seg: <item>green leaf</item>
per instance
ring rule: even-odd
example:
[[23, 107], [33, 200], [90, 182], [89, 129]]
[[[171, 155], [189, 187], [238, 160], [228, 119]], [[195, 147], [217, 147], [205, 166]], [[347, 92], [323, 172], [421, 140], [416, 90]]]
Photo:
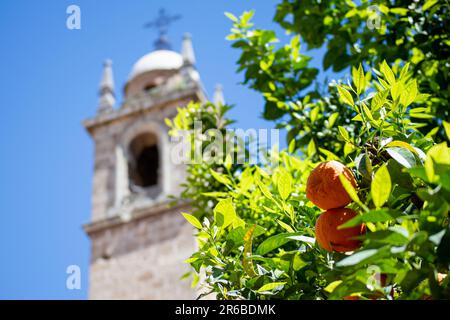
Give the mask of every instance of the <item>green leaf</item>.
[[338, 126], [338, 129], [340, 134], [344, 141], [350, 141], [350, 139], [349, 135], [347, 131], [344, 127], [340, 126]]
[[360, 215], [359, 215], [355, 217], [343, 224], [338, 227], [338, 229], [343, 229], [353, 227], [359, 225], [363, 223], [373, 223], [390, 221], [395, 220], [395, 218], [400, 214], [392, 212], [391, 212], [387, 210], [373, 210]]
[[274, 120], [278, 119], [284, 115], [285, 113], [285, 111], [279, 108], [278, 107], [276, 103], [272, 101], [266, 101], [264, 109], [263, 117], [268, 120]]
[[394, 159], [400, 164], [407, 168], [411, 168], [415, 166], [416, 165], [416, 161], [413, 153], [407, 149], [400, 147], [393, 147], [385, 149], [387, 150], [385, 151]]
[[303, 234], [299, 232], [296, 233], [281, 233], [270, 237], [264, 240], [258, 247], [256, 251], [257, 256], [258, 255], [263, 255], [277, 248], [278, 248], [292, 240], [294, 240], [289, 237], [295, 236], [299, 236]]
[[427, 153], [427, 158], [431, 158], [437, 163], [445, 165], [450, 165], [450, 150], [447, 146], [446, 142], [442, 142], [444, 143], [437, 144], [430, 148]]
[[339, 174], [339, 179], [342, 185], [350, 197], [354, 202], [361, 203], [356, 191], [353, 186], [346, 177], [342, 174], [340, 176]]
[[[435, 175], [434, 164], [433, 160], [431, 157], [427, 157], [427, 158], [424, 163], [424, 166], [426, 177], [430, 183], [431, 182], [434, 183], [436, 179]], [[413, 169], [415, 169], [414, 167]], [[419, 173], [418, 171], [417, 173]]]
[[300, 254], [295, 254], [292, 262], [292, 266], [294, 270], [294, 271], [298, 271], [309, 264], [309, 262], [307, 262], [301, 259], [302, 258], [298, 255]]
[[290, 233], [294, 233], [295, 232], [293, 228], [284, 222], [280, 220], [277, 220], [277, 223], [284, 229], [288, 232]]
[[283, 169], [279, 171], [278, 179], [277, 184], [278, 182], [278, 190], [280, 195], [283, 200], [286, 200], [289, 196], [291, 192], [292, 188], [292, 178], [289, 172], [288, 171]]
[[192, 275], [192, 279], [191, 288], [194, 289], [196, 288], [198, 283], [200, 279], [199, 275], [198, 274], [194, 272], [195, 273], [191, 273]]
[[391, 190], [392, 184], [391, 186], [391, 181], [388, 168], [384, 165], [379, 168], [375, 174], [371, 184], [371, 191], [372, 199], [376, 207], [378, 208], [382, 207], [389, 197]]
[[276, 87], [274, 83], [273, 82], [269, 82], [268, 85], [271, 91], [276, 91]]
[[234, 208], [232, 203], [232, 199], [231, 198], [227, 198], [218, 202], [218, 203], [214, 209], [215, 220], [217, 225], [220, 227], [225, 228], [229, 225], [235, 220], [237, 216]]
[[333, 292], [336, 287], [344, 281], [341, 280], [338, 280], [331, 282], [329, 285], [324, 288], [325, 291], [329, 293]]
[[413, 153], [416, 154], [418, 154], [416, 149], [409, 144], [403, 141], [394, 140], [385, 145], [385, 147], [401, 147], [407, 149]]
[[245, 227], [245, 221], [237, 216], [236, 219], [233, 220], [232, 225], [233, 229], [236, 228], [241, 227]]
[[289, 143], [288, 150], [289, 153], [294, 153], [296, 148], [296, 141], [294, 137]]
[[356, 149], [354, 145], [348, 142], [346, 142], [344, 146], [344, 155], [345, 157], [355, 151]]
[[408, 74], [409, 69], [410, 65], [410, 63], [408, 62], [402, 67], [399, 78], [401, 80], [405, 78]]
[[250, 189], [253, 184], [254, 180], [253, 176], [250, 170], [250, 168], [246, 168], [242, 174], [239, 186], [240, 193], [244, 193]]
[[418, 108], [414, 108], [410, 109], [410, 112], [413, 113], [429, 113], [431, 111], [429, 107], [416, 107]]
[[439, 245], [446, 231], [447, 230], [443, 229], [441, 231], [433, 235], [429, 236], [429, 240], [435, 244], [435, 245]]
[[316, 148], [315, 143], [313, 139], [312, 138], [308, 144], [307, 149], [307, 155], [310, 156], [311, 156], [316, 153]]
[[237, 22], [238, 20], [238, 18], [236, 16], [229, 12], [225, 12], [224, 15], [228, 18], [234, 22]]
[[231, 155], [229, 154], [228, 153], [225, 159], [224, 165], [227, 170], [230, 170], [232, 165], [233, 160], [232, 159]]
[[243, 263], [243, 268], [246, 273], [251, 277], [252, 277], [256, 276], [256, 272], [254, 270], [253, 263], [251, 259], [248, 258], [252, 255], [252, 244], [253, 234], [256, 227], [256, 225], [253, 225], [246, 233], [244, 237], [244, 250], [243, 255], [244, 255], [242, 263]]
[[183, 217], [191, 224], [195, 227], [199, 229], [202, 229], [202, 226], [198, 219], [194, 216], [190, 214], [184, 213], [182, 213]]
[[425, 135], [426, 138], [430, 138], [436, 135], [440, 128], [438, 127], [436, 127], [432, 129]]
[[268, 187], [261, 182], [262, 181], [257, 180], [256, 182], [259, 188], [266, 198], [271, 199], [273, 199], [273, 197]]
[[426, 11], [437, 3], [438, 3], [438, 0], [427, 0], [423, 6], [422, 9], [424, 11]]
[[264, 71], [268, 71], [271, 65], [272, 64], [263, 60], [261, 60], [259, 64], [260, 68]]
[[328, 128], [334, 127], [332, 126], [334, 125], [336, 121], [338, 116], [339, 116], [339, 112], [334, 112], [336, 113], [331, 114], [328, 120]]
[[248, 23], [253, 16], [254, 15], [254, 11], [252, 10], [248, 11], [245, 11], [241, 16], [241, 23], [245, 26], [249, 25], [248, 24]]
[[397, 161], [393, 159], [389, 159], [386, 165], [387, 165], [391, 179], [392, 185], [396, 184], [404, 189], [411, 189], [413, 186], [413, 180], [411, 176], [408, 172], [404, 172], [403, 169], [404, 167], [397, 162]]
[[446, 121], [443, 121], [443, 124], [447, 138], [450, 142], [450, 123]]
[[389, 11], [392, 13], [397, 14], [403, 16], [407, 14], [409, 10], [406, 8], [391, 8]]
[[366, 153], [364, 153], [359, 155], [359, 156], [355, 158], [355, 164], [359, 173], [361, 174], [361, 176], [370, 181], [372, 179], [372, 175], [373, 169], [370, 158]]
[[284, 288], [285, 282], [272, 282], [274, 283], [269, 283], [264, 285], [256, 291], [260, 293], [265, 292], [269, 292], [275, 289], [282, 289], [283, 286]]
[[323, 148], [319, 148], [319, 151], [327, 157], [327, 160], [334, 160], [338, 161], [341, 159], [338, 156], [331, 152]]
[[233, 41], [239, 39], [240, 37], [241, 36], [236, 33], [232, 33], [232, 34], [227, 35], [225, 39], [229, 41]]
[[341, 86], [337, 86], [338, 92], [340, 96], [340, 97], [343, 101], [345, 103], [353, 107], [354, 107], [354, 102], [353, 98], [351, 94], [348, 90]]
[[393, 228], [390, 228], [390, 230], [382, 230], [374, 232], [371, 232], [366, 234], [366, 238], [385, 244], [387, 244], [397, 246], [401, 246], [407, 244], [408, 240], [408, 239], [402, 232], [406, 230], [399, 228], [397, 230]]
[[373, 96], [371, 103], [371, 108], [374, 112], [378, 110], [386, 103], [388, 94], [389, 92], [388, 90], [384, 90], [376, 93], [375, 96]]
[[394, 101], [399, 97], [403, 90], [403, 85], [401, 83], [397, 82], [397, 83], [392, 84], [390, 89], [391, 95]]
[[367, 106], [363, 103], [362, 106], [363, 111], [366, 116], [369, 120], [371, 124], [375, 124], [376, 126], [377, 128], [378, 126], [378, 125], [374, 118], [373, 117], [372, 113], [371, 112]]
[[431, 114], [421, 113], [410, 113], [410, 117], [420, 119], [433, 119], [435, 116]]
[[396, 81], [395, 78], [395, 76], [392, 70], [389, 66], [385, 60], [384, 60], [382, 64], [381, 65], [380, 70], [383, 75], [390, 85], [394, 85]]
[[213, 170], [214, 169], [210, 169], [210, 174], [219, 182], [226, 185], [231, 185], [231, 180], [226, 176]]
[[376, 254], [379, 251], [376, 249], [370, 249], [362, 251], [352, 254], [352, 255], [345, 258], [336, 263], [337, 268], [338, 267], [346, 267], [355, 265]]
[[306, 236], [299, 235], [301, 236], [292, 236], [288, 237], [289, 239], [298, 241], [305, 242], [311, 244], [315, 244], [316, 241], [315, 238]]
[[313, 125], [316, 120], [320, 110], [320, 107], [318, 106], [314, 108], [313, 108], [310, 113], [310, 120]]
[[366, 81], [365, 80], [364, 70], [363, 69], [361, 64], [360, 62], [358, 69], [357, 69], [354, 67], [352, 67], [352, 72], [353, 82], [356, 88], [357, 92], [358, 95], [364, 91]]
[[217, 198], [226, 197], [228, 196], [228, 193], [226, 192], [203, 192], [202, 195], [209, 197]]
[[294, 62], [298, 61], [299, 57], [300, 49], [300, 35], [297, 35], [292, 38], [290, 43], [292, 56], [292, 59]]
[[403, 290], [410, 291], [414, 290], [425, 278], [426, 276], [424, 273], [426, 272], [421, 269], [417, 270], [418, 269], [412, 269], [414, 270], [409, 270], [406, 275], [402, 280], [401, 284], [400, 284]]
[[[245, 228], [241, 226], [232, 230], [228, 233], [226, 237], [227, 241], [231, 241], [235, 244], [233, 245], [239, 246], [243, 244], [245, 236], [250, 229], [254, 227], [252, 226]], [[263, 227], [256, 225], [256, 227], [253, 232], [252, 237], [253, 238], [254, 238], [265, 233], [266, 231]]]
[[402, 103], [404, 107], [406, 107], [413, 103], [418, 93], [417, 84], [417, 80], [412, 80], [414, 81], [409, 82], [405, 89], [401, 94], [400, 102]]

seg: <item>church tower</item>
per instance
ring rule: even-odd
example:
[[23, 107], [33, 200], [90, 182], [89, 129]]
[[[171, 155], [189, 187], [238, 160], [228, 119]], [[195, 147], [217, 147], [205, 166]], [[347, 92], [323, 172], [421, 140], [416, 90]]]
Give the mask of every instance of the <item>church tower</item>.
[[111, 60], [105, 61], [100, 87], [97, 114], [83, 123], [94, 142], [95, 148], [92, 199], [92, 221], [83, 227], [91, 239], [91, 252], [89, 290], [89, 299], [193, 299], [198, 295], [190, 286], [190, 282], [179, 280], [190, 269], [183, 261], [196, 249], [192, 229], [179, 212], [189, 210], [188, 204], [169, 205], [169, 196], [180, 194], [179, 184], [185, 180], [185, 167], [172, 161], [168, 132], [164, 119], [175, 117], [177, 107], [185, 106], [191, 101], [206, 101], [199, 75], [195, 68], [195, 59], [191, 38], [188, 34], [183, 37], [181, 54], [171, 50], [165, 32], [165, 27], [160, 29], [160, 37], [155, 43], [155, 50], [141, 57], [134, 65], [124, 88], [124, 100], [119, 107], [115, 106], [115, 92]]

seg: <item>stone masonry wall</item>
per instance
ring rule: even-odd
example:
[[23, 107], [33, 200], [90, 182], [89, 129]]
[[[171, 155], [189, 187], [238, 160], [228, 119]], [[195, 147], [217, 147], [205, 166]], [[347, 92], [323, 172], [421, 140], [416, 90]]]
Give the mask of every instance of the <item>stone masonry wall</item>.
[[[92, 220], [85, 228], [91, 240], [91, 258], [89, 288], [89, 299], [195, 299], [199, 293], [190, 287], [190, 280], [180, 280], [181, 276], [190, 270], [185, 261], [195, 249], [196, 245], [192, 226], [186, 222], [180, 213], [181, 208], [165, 209], [161, 211], [161, 206], [167, 199], [167, 195], [178, 195], [180, 191], [179, 183], [184, 181], [186, 172], [183, 165], [173, 163], [169, 157], [171, 149], [164, 121], [165, 117], [173, 117], [178, 106], [186, 105], [190, 100], [199, 100], [194, 96], [188, 96], [181, 99], [171, 100], [164, 105], [110, 120], [110, 122], [89, 129], [95, 143], [95, 152], [92, 200]], [[118, 146], [122, 146], [125, 152], [128, 148], [127, 141], [137, 135], [148, 124], [160, 138], [162, 185], [164, 187], [160, 197], [143, 206], [141, 202], [133, 200], [129, 205], [131, 220], [120, 222], [119, 215], [124, 213], [117, 181], [120, 173], [127, 177], [128, 172], [118, 172], [118, 159], [116, 151]]]
[[92, 233], [92, 248], [89, 299], [196, 299], [197, 293], [190, 286], [190, 280], [180, 280], [180, 277], [190, 269], [183, 261], [188, 258], [195, 249], [195, 243], [192, 226], [185, 221], [178, 209], [152, 215], [123, 224]]

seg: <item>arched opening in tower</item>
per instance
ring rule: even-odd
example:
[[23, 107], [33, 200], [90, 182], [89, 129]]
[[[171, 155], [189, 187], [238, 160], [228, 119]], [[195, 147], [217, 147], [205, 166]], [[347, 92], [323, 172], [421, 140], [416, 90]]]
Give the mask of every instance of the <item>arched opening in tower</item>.
[[130, 164], [130, 180], [134, 185], [145, 188], [157, 185], [159, 178], [159, 169], [160, 165], [159, 152], [157, 142], [157, 137], [151, 133], [143, 133], [133, 139], [130, 145], [130, 151], [133, 158]]

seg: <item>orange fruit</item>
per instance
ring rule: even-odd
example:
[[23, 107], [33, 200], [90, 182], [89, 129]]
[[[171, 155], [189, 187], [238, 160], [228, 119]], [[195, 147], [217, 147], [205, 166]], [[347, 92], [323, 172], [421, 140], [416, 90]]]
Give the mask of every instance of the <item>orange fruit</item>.
[[339, 226], [356, 216], [357, 214], [354, 210], [347, 208], [337, 208], [328, 210], [320, 215], [316, 222], [315, 229], [316, 240], [321, 247], [326, 250], [332, 252], [332, 251], [343, 252], [353, 251], [361, 246], [361, 241], [354, 238], [365, 233], [365, 225], [360, 225], [348, 228], [341, 229], [337, 230]]
[[339, 175], [343, 174], [356, 189], [357, 183], [350, 169], [338, 161], [328, 161], [320, 164], [313, 170], [308, 178], [306, 188], [306, 196], [310, 201], [320, 208], [326, 210], [336, 208], [344, 207], [352, 201], [339, 179]]
[[343, 297], [343, 300], [360, 300], [360, 297], [356, 296], [347, 296]]

